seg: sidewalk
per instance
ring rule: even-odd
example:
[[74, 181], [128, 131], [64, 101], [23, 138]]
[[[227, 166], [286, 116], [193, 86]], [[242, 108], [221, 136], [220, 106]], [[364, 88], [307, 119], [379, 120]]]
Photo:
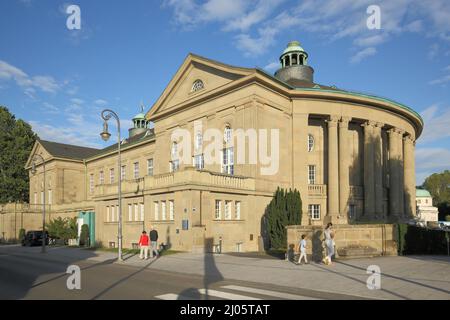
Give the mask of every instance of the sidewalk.
[[[229, 255], [180, 253], [159, 258], [148, 268], [180, 273], [200, 275], [212, 279], [223, 279], [248, 281], [319, 291], [332, 292], [357, 296], [364, 298], [389, 299], [450, 299], [450, 258], [442, 256], [383, 257], [340, 261], [331, 266], [313, 263], [299, 266], [287, 261], [274, 259], [241, 257]], [[366, 282], [369, 275], [366, 271], [369, 265], [378, 265], [381, 270], [381, 290], [368, 290]], [[140, 260], [136, 255], [126, 260], [123, 264], [141, 267], [149, 262]]]

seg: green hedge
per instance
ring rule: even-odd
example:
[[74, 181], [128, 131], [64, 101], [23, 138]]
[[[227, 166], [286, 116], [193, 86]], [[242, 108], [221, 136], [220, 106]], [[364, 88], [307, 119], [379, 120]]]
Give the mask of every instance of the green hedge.
[[441, 230], [435, 230], [417, 227], [405, 224], [397, 224], [398, 246], [398, 255], [419, 254], [443, 254], [447, 255], [447, 243], [446, 232]]

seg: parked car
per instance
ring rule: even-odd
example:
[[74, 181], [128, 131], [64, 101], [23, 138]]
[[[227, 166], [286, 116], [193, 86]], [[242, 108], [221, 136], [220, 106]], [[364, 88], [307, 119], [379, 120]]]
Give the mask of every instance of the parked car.
[[[22, 246], [29, 246], [42, 245], [43, 231], [28, 231], [25, 236], [22, 240]], [[49, 235], [47, 231], [46, 232], [46, 245], [50, 244], [49, 243]]]

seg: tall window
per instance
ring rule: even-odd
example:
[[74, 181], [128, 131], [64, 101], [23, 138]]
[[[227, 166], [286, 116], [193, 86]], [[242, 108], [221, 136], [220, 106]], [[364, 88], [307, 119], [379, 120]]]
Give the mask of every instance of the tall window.
[[197, 170], [201, 170], [204, 169], [204, 158], [203, 154], [199, 154], [194, 156], [194, 165]]
[[231, 220], [231, 209], [232, 201], [227, 201], [229, 200], [225, 201], [225, 219], [227, 220]]
[[44, 204], [44, 193], [45, 192], [41, 191], [41, 203], [39, 204]]
[[129, 204], [128, 207], [128, 216], [129, 220], [128, 218], [129, 221], [133, 221], [133, 215], [132, 208], [132, 204]]
[[106, 208], [106, 222], [110, 222], [110, 208], [108, 205]]
[[172, 161], [170, 161], [170, 172], [173, 172], [178, 171], [179, 167], [178, 151], [178, 147], [176, 142], [173, 142], [172, 145], [171, 151]]
[[139, 162], [135, 162], [134, 165], [134, 179], [139, 179]]
[[52, 190], [48, 190], [48, 204], [51, 205], [52, 205]]
[[147, 162], [147, 173], [149, 176], [153, 176], [153, 159], [148, 159]]
[[215, 219], [217, 220], [221, 219], [221, 200], [216, 200], [215, 203]]
[[308, 210], [309, 216], [310, 216], [312, 220], [320, 220], [320, 205], [316, 204], [312, 204], [308, 206]]
[[135, 221], [139, 221], [139, 211], [138, 211], [139, 209], [138, 204], [134, 204], [134, 215]]
[[111, 206], [111, 222], [114, 222], [115, 220], [115, 206], [113, 206], [115, 205]]
[[162, 220], [166, 220], [166, 201], [161, 201], [161, 218]]
[[36, 191], [34, 194], [34, 203], [35, 205], [38, 204], [38, 196]]
[[175, 201], [171, 200], [169, 202], [169, 220], [173, 221], [174, 219], [174, 202]]
[[144, 203], [140, 203], [140, 221], [144, 221], [145, 214], [145, 210]]
[[155, 221], [159, 220], [159, 204], [156, 200], [154, 203], [154, 220], [157, 220]]
[[311, 152], [314, 148], [314, 139], [313, 135], [309, 134], [308, 137], [308, 152]]
[[126, 166], [124, 165], [122, 166], [121, 167], [121, 181], [125, 180], [126, 178]]
[[110, 171], [110, 183], [113, 184], [115, 179], [114, 168], [111, 168]]
[[196, 135], [195, 140], [195, 149], [196, 151], [200, 151], [202, 149], [203, 139], [202, 133], [198, 132]]
[[99, 176], [99, 184], [102, 185], [104, 184], [104, 171], [102, 171], [104, 170], [100, 171]]
[[231, 148], [226, 148], [222, 150], [222, 173], [224, 173], [232, 175], [234, 174], [234, 152], [233, 147], [229, 147]]
[[235, 204], [235, 218], [236, 220], [240, 220], [241, 218], [241, 203], [240, 201], [236, 201]]
[[226, 143], [230, 143], [232, 139], [232, 131], [231, 127], [227, 125], [224, 130], [224, 142]]
[[308, 184], [312, 185], [315, 184], [316, 184], [316, 166], [314, 165], [309, 165], [308, 168]]
[[349, 218], [351, 219], [355, 219], [356, 217], [356, 206], [354, 204], [350, 204], [349, 207]]
[[90, 174], [89, 183], [89, 187], [90, 193], [93, 193], [94, 189], [94, 174]]
[[174, 160], [170, 162], [170, 172], [175, 172], [179, 170], [179, 160]]

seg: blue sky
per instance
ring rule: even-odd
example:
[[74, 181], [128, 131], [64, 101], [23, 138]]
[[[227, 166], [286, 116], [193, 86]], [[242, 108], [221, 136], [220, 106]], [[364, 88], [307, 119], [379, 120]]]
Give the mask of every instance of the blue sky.
[[[155, 1], [139, 0], [127, 1], [87, 0], [69, 2], [45, 0], [2, 0], [0, 4], [0, 104], [8, 107], [16, 116], [29, 122], [41, 138], [68, 143], [98, 147], [104, 146], [98, 135], [101, 128], [100, 110], [107, 106], [117, 111], [123, 122], [123, 135], [127, 136], [127, 130], [142, 101], [147, 109], [154, 103], [189, 52], [239, 66], [264, 68], [269, 72], [276, 71], [279, 55], [290, 40], [298, 39], [309, 54], [309, 64], [315, 68], [315, 82], [386, 97], [410, 106], [422, 115], [425, 121], [425, 129], [416, 146], [416, 160], [417, 182], [421, 183], [428, 174], [450, 168], [450, 0], [423, 1], [419, 0], [376, 1], [324, 0], [291, 1], [287, 0], [173, 0]], [[81, 10], [81, 30], [69, 30], [66, 26], [66, 6], [77, 4]], [[369, 15], [366, 11], [369, 5], [379, 5], [381, 12], [381, 30], [369, 30], [365, 24]]]

